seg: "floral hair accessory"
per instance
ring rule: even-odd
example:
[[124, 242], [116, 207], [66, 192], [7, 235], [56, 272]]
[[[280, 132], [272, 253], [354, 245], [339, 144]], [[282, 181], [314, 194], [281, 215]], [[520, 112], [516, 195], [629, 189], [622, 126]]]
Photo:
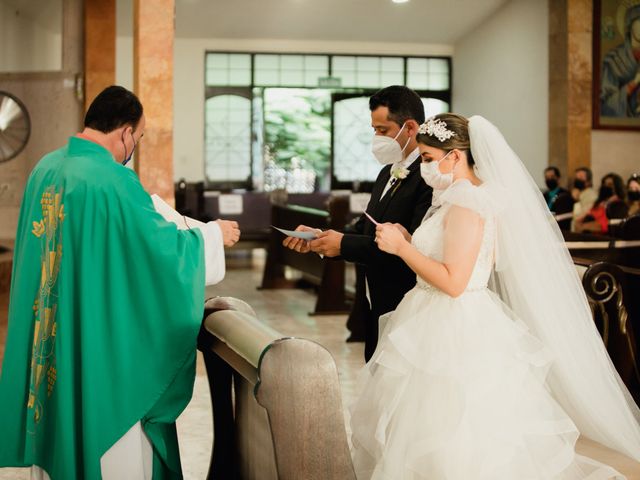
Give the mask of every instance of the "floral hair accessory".
[[456, 135], [453, 131], [449, 130], [445, 121], [441, 120], [436, 120], [433, 116], [424, 123], [419, 127], [419, 134], [426, 134], [430, 136], [434, 136], [441, 142], [447, 140]]

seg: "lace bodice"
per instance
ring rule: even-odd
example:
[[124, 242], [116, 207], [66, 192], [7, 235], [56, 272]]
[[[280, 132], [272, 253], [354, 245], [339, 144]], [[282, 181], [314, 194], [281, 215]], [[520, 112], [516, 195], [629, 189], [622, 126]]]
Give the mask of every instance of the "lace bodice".
[[[484, 220], [484, 226], [480, 250], [471, 276], [465, 291], [482, 289], [486, 287], [493, 268], [495, 256], [496, 229], [495, 216], [486, 209], [486, 192], [483, 192], [483, 186], [476, 187], [467, 181], [458, 181], [443, 194], [443, 204], [437, 211], [426, 220], [422, 224], [414, 233], [412, 243], [421, 253], [439, 262], [444, 261], [444, 239], [445, 219], [452, 206], [456, 205], [468, 208], [479, 214]], [[434, 288], [418, 276], [417, 285], [422, 288], [429, 290]]]

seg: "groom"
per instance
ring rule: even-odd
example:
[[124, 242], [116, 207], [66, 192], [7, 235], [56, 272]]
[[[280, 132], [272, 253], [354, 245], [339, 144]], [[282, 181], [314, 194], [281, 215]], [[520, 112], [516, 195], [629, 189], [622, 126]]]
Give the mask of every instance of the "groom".
[[[369, 103], [372, 125], [375, 132], [372, 143], [372, 153], [383, 166], [375, 182], [366, 212], [378, 222], [399, 224], [411, 234], [420, 224], [431, 204], [432, 190], [424, 182], [420, 173], [420, 157], [416, 139], [419, 126], [425, 119], [423, 104], [418, 94], [405, 86], [390, 86], [379, 91], [371, 97]], [[345, 260], [363, 265], [368, 289], [369, 309], [366, 313], [365, 332], [365, 360], [369, 361], [375, 350], [378, 339], [378, 324], [380, 316], [395, 309], [407, 291], [414, 287], [416, 279], [415, 274], [398, 257], [382, 252], [374, 242], [376, 226], [363, 214], [355, 225], [354, 233], [345, 233], [329, 230], [319, 233], [316, 239], [309, 242], [287, 236], [283, 243], [288, 248], [304, 253], [311, 251], [330, 257], [340, 256]], [[313, 230], [301, 224], [297, 230]]]

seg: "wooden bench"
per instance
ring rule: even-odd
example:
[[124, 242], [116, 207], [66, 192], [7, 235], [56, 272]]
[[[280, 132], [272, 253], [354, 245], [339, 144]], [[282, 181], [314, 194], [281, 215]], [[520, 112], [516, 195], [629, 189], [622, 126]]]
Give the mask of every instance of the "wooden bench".
[[10, 289], [12, 269], [13, 265], [13, 249], [15, 241], [12, 239], [7, 239], [3, 240], [0, 240], [0, 293], [8, 293]]
[[241, 213], [228, 214], [221, 211], [219, 201], [224, 192], [205, 190], [203, 182], [191, 183], [180, 181], [175, 184], [176, 210], [183, 214], [202, 221], [211, 221], [219, 218], [238, 221], [242, 234], [236, 249], [266, 248], [269, 239], [271, 220], [271, 204], [281, 202], [288, 202], [314, 208], [323, 208], [329, 196], [327, 192], [317, 192], [306, 194], [289, 194], [283, 191], [271, 192], [265, 192], [243, 191], [236, 194], [241, 197], [242, 207]]
[[638, 340], [635, 333], [640, 327], [640, 299], [638, 295], [640, 291], [640, 269], [615, 265], [611, 263], [573, 257], [574, 263], [581, 280], [591, 308], [594, 320], [613, 363], [636, 403], [640, 403], [640, 367], [638, 353]]
[[[346, 300], [345, 273], [345, 262], [340, 259], [323, 258], [313, 253], [301, 254], [283, 246], [284, 235], [273, 228], [270, 234], [265, 265], [260, 289], [294, 288], [300, 284], [286, 278], [285, 267], [290, 267], [302, 272], [306, 277], [318, 286], [317, 299], [313, 314], [328, 314], [345, 313], [350, 310]], [[333, 197], [329, 200], [328, 211], [293, 205], [271, 205], [271, 221], [274, 226], [292, 230], [301, 224], [314, 228], [342, 230], [347, 222], [349, 206], [347, 197]]]
[[617, 265], [635, 268], [640, 268], [640, 239], [624, 239], [601, 235], [591, 234], [581, 234], [563, 231], [563, 233], [567, 247], [572, 256], [579, 258], [608, 262]]
[[267, 244], [269, 236], [269, 222], [271, 203], [270, 197], [267, 193], [247, 192], [240, 194], [242, 199], [242, 212], [238, 214], [231, 214], [221, 213], [219, 201], [220, 197], [220, 192], [204, 192], [204, 210], [205, 220], [209, 220], [221, 218], [227, 220], [234, 220], [238, 222], [241, 230], [241, 239], [236, 248], [242, 248], [246, 249], [255, 248], [265, 248]]
[[322, 346], [309, 340], [286, 337], [258, 321], [250, 307], [244, 302], [231, 298], [216, 298], [206, 302], [204, 319], [199, 340], [199, 348], [203, 353], [208, 375], [213, 409], [214, 441], [208, 479], [283, 480], [355, 480], [346, 434], [337, 368], [331, 354]]
[[640, 214], [638, 214], [633, 216], [622, 219], [611, 219], [609, 222], [609, 232], [611, 236], [624, 240], [640, 240]]

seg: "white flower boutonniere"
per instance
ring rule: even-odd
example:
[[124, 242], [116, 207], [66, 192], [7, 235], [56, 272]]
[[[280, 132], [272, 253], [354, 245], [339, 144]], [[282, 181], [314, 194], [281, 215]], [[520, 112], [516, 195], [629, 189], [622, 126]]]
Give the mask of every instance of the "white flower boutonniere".
[[399, 166], [397, 167], [393, 167], [391, 170], [391, 176], [397, 179], [398, 180], [402, 180], [406, 178], [410, 172], [408, 168]]
[[397, 165], [392, 167], [390, 172], [392, 179], [391, 186], [392, 189], [389, 195], [393, 196], [400, 185], [403, 179], [407, 177], [410, 172], [408, 168]]

